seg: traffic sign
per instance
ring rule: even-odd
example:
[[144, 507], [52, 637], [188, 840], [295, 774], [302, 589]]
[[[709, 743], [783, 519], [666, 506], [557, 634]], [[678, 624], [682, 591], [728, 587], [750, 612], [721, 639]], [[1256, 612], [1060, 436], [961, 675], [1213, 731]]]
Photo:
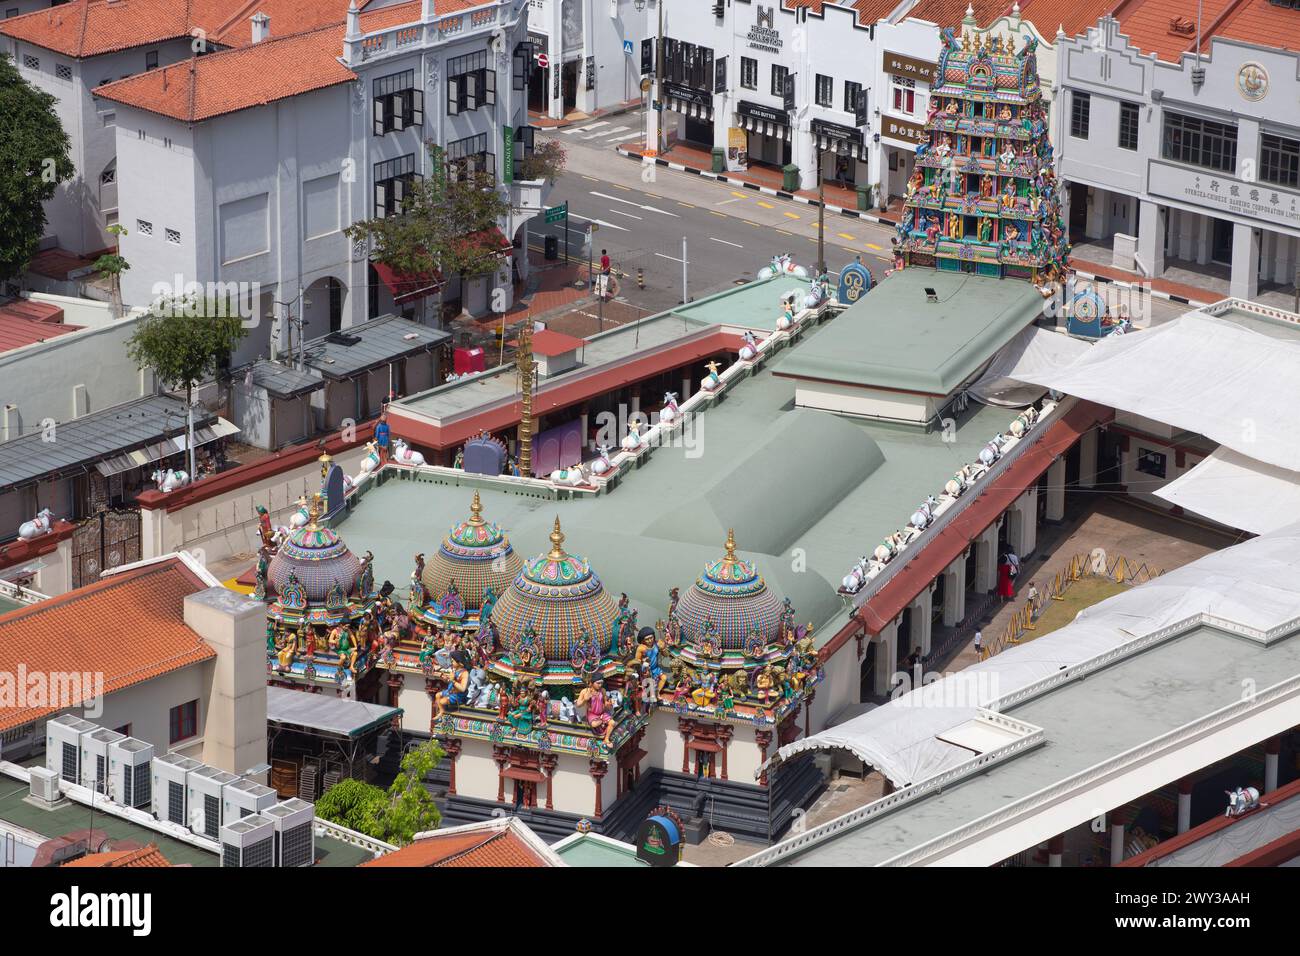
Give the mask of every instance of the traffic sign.
[[634, 52], [634, 43], [630, 40], [623, 40], [623, 52], [630, 57]]
[[558, 206], [552, 207], [548, 207], [545, 211], [545, 222], [549, 224], [566, 220], [568, 216], [568, 201]]
[[546, 70], [549, 66], [549, 56], [544, 52], [539, 52], [537, 55], [537, 62], [539, 67]]

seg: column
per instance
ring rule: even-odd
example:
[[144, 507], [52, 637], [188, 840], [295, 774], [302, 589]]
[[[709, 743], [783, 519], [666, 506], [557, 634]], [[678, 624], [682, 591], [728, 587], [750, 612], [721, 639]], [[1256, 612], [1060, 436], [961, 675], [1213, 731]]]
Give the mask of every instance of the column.
[[1092, 238], [1103, 237], [1110, 234], [1107, 218], [1107, 209], [1111, 194], [1107, 191], [1099, 188], [1089, 187], [1088, 196], [1088, 205], [1085, 229], [1085, 236]]
[[996, 522], [978, 536], [971, 546], [977, 547], [976, 562], [976, 578], [975, 587], [978, 592], [985, 594], [993, 592], [997, 585], [997, 568], [996, 555], [998, 532], [998, 527]]
[[1190, 827], [1193, 782], [1190, 777], [1186, 777], [1179, 781], [1178, 790], [1177, 815], [1177, 834], [1185, 833]]
[[506, 752], [499, 748], [494, 748], [493, 759], [498, 768], [499, 779], [498, 786], [497, 803], [505, 803], [505, 782], [504, 771], [508, 761], [508, 756]]
[[1209, 215], [1194, 214], [1194, 222], [1192, 226], [1193, 240], [1193, 253], [1196, 263], [1202, 265], [1209, 264], [1212, 254], [1212, 233], [1214, 219]]
[[548, 810], [553, 810], [553, 778], [558, 762], [558, 756], [554, 754], [549, 754], [541, 756], [540, 765], [542, 770], [546, 778], [546, 785], [545, 808]]
[[1060, 868], [1062, 863], [1064, 844], [1064, 834], [1058, 834], [1050, 839], [1048, 845], [1048, 866], [1052, 868]]
[[1259, 240], [1257, 231], [1252, 226], [1234, 223], [1230, 288], [1230, 296], [1242, 299], [1255, 299], [1258, 293]]
[[1278, 788], [1278, 776], [1280, 745], [1281, 741], [1279, 737], [1273, 737], [1266, 742], [1265, 765], [1264, 794], [1270, 793]]
[[[932, 585], [928, 585], [913, 601], [911, 605], [911, 646], [919, 649], [923, 655], [928, 655], [931, 648], [932, 624], [932, 607], [933, 597], [931, 589]], [[919, 682], [913, 674], [913, 686], [919, 686]]]
[[804, 711], [805, 720], [804, 733], [806, 738], [811, 736], [811, 710], [816, 694], [815, 690], [808, 692], [805, 702]]
[[683, 404], [692, 396], [692, 380], [688, 370], [683, 375], [679, 400], [679, 403]]
[[608, 762], [598, 760], [591, 760], [589, 764], [591, 773], [595, 786], [594, 814], [598, 819], [603, 813], [602, 781], [608, 770]]
[[1078, 483], [1080, 488], [1091, 488], [1095, 486], [1096, 482], [1098, 451], [1098, 431], [1094, 428], [1084, 433], [1079, 439], [1079, 476]]
[[1117, 809], [1110, 814], [1110, 866], [1117, 866], [1122, 863], [1125, 855], [1125, 830], [1124, 815], [1121, 809]]
[[[760, 752], [760, 766], [765, 765], [768, 757], [768, 750], [773, 738], [773, 733], [769, 730], [755, 730], [755, 740]], [[765, 766], [759, 778], [759, 786], [767, 786], [768, 782], [768, 774]]]
[[728, 756], [729, 746], [733, 731], [731, 725], [719, 725], [716, 738], [721, 746], [721, 779], [725, 781], [728, 780]]
[[1056, 523], [1064, 520], [1065, 508], [1066, 460], [1063, 455], [1054, 460], [1048, 469], [1046, 491], [1047, 496], [1045, 517], [1048, 522]]
[[873, 693], [880, 696], [888, 696], [892, 690], [897, 663], [897, 641], [898, 623], [894, 620], [882, 630], [873, 643], [873, 648], [876, 655], [875, 662]]
[[942, 624], [947, 627], [954, 627], [965, 617], [966, 560], [964, 556], [960, 556], [945, 569], [944, 596], [942, 615]]
[[1138, 231], [1138, 253], [1142, 263], [1153, 277], [1161, 275], [1164, 270], [1164, 232], [1166, 209], [1158, 203], [1143, 200], [1140, 203]]
[[456, 769], [459, 756], [462, 750], [463, 742], [458, 738], [448, 738], [440, 742], [449, 761], [449, 775], [448, 796], [456, 795]]
[[682, 738], [683, 753], [682, 768], [682, 773], [686, 774], [690, 772], [690, 745], [692, 737], [693, 722], [687, 719], [683, 719], [679, 718], [679, 732]]
[[1018, 498], [1012, 508], [1016, 518], [1009, 540], [1011, 546], [1022, 559], [1030, 556], [1036, 548], [1037, 508], [1037, 484], [1028, 489]]

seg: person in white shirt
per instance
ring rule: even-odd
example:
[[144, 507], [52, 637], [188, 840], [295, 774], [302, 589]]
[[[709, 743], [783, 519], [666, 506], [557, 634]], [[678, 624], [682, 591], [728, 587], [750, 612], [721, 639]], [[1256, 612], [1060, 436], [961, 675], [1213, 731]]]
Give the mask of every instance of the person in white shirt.
[[974, 636], [974, 649], [979, 659], [983, 660], [983, 653], [982, 634], [981, 630], [976, 629]]

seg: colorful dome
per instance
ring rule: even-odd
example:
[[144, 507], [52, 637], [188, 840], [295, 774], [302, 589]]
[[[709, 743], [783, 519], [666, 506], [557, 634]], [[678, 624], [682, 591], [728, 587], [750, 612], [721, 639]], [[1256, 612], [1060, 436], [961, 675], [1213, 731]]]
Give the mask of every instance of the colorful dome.
[[522, 560], [512, 547], [507, 537], [497, 525], [486, 522], [481, 515], [482, 508], [479, 493], [475, 491], [471, 506], [471, 517], [450, 530], [424, 569], [422, 581], [431, 602], [442, 599], [453, 581], [466, 608], [476, 610], [482, 607], [485, 589], [490, 586], [498, 597], [503, 594], [520, 571]]
[[268, 581], [278, 595], [288, 582], [291, 574], [296, 576], [304, 590], [309, 604], [324, 603], [328, 592], [335, 584], [340, 585], [348, 598], [356, 592], [361, 563], [334, 531], [318, 526], [314, 515], [307, 525], [292, 532], [271, 560], [268, 571]]
[[710, 620], [718, 631], [725, 649], [737, 650], [743, 648], [745, 638], [756, 628], [767, 642], [779, 637], [783, 605], [768, 587], [754, 565], [737, 558], [734, 533], [729, 529], [723, 558], [708, 565], [692, 587], [683, 595], [675, 611], [687, 640], [697, 640], [704, 632]]
[[500, 597], [491, 615], [499, 643], [509, 649], [530, 625], [548, 660], [568, 662], [583, 633], [598, 644], [603, 654], [611, 648], [613, 626], [619, 615], [618, 607], [586, 560], [563, 551], [564, 536], [557, 516], [551, 536], [551, 552], [527, 562], [511, 584]]

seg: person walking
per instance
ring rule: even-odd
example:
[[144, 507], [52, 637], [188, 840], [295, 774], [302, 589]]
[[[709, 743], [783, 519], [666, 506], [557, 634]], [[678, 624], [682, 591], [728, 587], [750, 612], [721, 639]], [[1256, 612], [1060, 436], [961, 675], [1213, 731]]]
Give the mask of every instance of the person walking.
[[983, 650], [982, 631], [977, 628], [974, 635], [974, 649], [978, 660], [983, 660], [984, 658]]
[[999, 595], [1004, 601], [1014, 598], [1014, 586], [1012, 580], [1011, 565], [1005, 554], [999, 565], [998, 572], [997, 591]]
[[1030, 610], [1030, 619], [1031, 621], [1037, 617], [1040, 595], [1035, 582], [1031, 582], [1027, 594], [1027, 599]]
[[1010, 566], [1010, 574], [1012, 578], [1017, 577], [1019, 573], [1021, 564], [1020, 558], [1014, 551], [1009, 549], [1006, 555], [1006, 559]]

